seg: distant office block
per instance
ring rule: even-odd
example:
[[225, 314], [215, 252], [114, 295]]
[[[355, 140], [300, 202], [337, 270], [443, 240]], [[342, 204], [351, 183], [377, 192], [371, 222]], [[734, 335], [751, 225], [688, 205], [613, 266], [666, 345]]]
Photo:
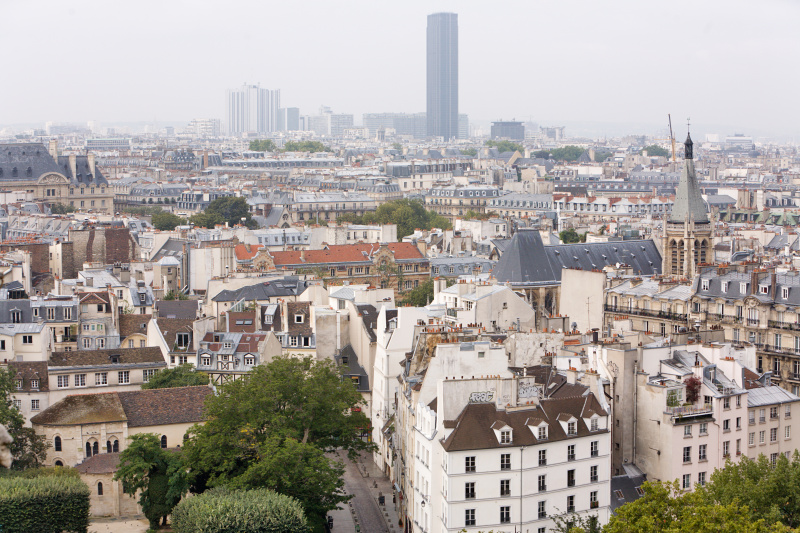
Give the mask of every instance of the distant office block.
[[91, 138], [85, 140], [85, 147], [88, 152], [119, 151], [127, 151], [131, 149], [131, 138]]
[[468, 139], [470, 136], [468, 114], [458, 114], [458, 139]]
[[197, 137], [219, 137], [221, 133], [220, 119], [194, 119], [187, 125], [187, 132]]
[[525, 140], [525, 128], [522, 122], [512, 121], [500, 121], [498, 122], [493, 122], [491, 128], [491, 138], [496, 139]]
[[362, 115], [362, 120], [363, 126], [369, 130], [368, 136], [373, 137], [379, 129], [394, 129], [397, 136], [410, 136], [419, 139], [424, 139], [427, 134], [427, 117], [426, 113], [367, 113]]
[[459, 136], [458, 94], [458, 30], [457, 13], [437, 13], [427, 16], [427, 136], [440, 137], [448, 140]]
[[278, 131], [278, 110], [280, 106], [280, 91], [263, 89], [258, 85], [249, 85], [245, 84], [241, 88], [227, 91], [227, 125], [229, 133], [236, 134], [253, 132], [258, 133], [266, 133]]
[[299, 108], [293, 107], [291, 108], [281, 108], [279, 111], [279, 118], [278, 131], [297, 131], [301, 130], [300, 123], [300, 112]]

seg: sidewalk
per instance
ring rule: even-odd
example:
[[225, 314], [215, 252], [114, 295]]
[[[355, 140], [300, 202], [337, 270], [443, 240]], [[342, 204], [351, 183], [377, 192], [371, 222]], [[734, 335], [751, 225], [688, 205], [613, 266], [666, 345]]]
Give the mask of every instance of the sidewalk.
[[[399, 533], [403, 530], [399, 525], [399, 517], [397, 511], [397, 504], [392, 502], [393, 489], [391, 480], [386, 477], [374, 463], [371, 453], [362, 453], [360, 457], [357, 461], [358, 468], [363, 477], [368, 481], [369, 490], [374, 500], [379, 507], [388, 527], [390, 533]], [[385, 503], [383, 506], [379, 505], [379, 496], [383, 494]]]

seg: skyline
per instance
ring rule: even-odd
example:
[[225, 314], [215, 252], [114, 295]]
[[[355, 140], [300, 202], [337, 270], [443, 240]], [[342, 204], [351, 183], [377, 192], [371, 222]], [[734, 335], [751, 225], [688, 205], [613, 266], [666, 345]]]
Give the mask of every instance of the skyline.
[[312, 0], [300, 6], [234, 1], [222, 8], [214, 2], [141, 3], [120, 22], [121, 3], [97, 4], [85, 0], [62, 3], [8, 2], [3, 9], [8, 20], [36, 20], [36, 40], [30, 40], [30, 24], [11, 24], [0, 40], [8, 49], [25, 42], [23, 50], [6, 56], [6, 71], [14, 82], [0, 87], [0, 125], [95, 121], [102, 123], [147, 122], [176, 123], [198, 118], [224, 118], [224, 91], [246, 82], [281, 91], [283, 105], [311, 115], [323, 104], [337, 113], [352, 113], [358, 123], [363, 113], [425, 111], [425, 38], [427, 14], [447, 11], [459, 14], [459, 110], [475, 122], [517, 118], [545, 124], [637, 124], [665, 129], [667, 112], [679, 123], [691, 115], [694, 129], [800, 138], [800, 109], [787, 104], [800, 74], [790, 67], [800, 61], [800, 46], [791, 26], [800, 14], [800, 4], [777, 0], [759, 4], [759, 11], [747, 2], [659, 2], [655, 4], [623, 1], [600, 5], [586, 2], [545, 2], [533, 8], [525, 2], [511, 2], [502, 11], [478, 2], [413, 1], [394, 7], [356, 0], [343, 8]]

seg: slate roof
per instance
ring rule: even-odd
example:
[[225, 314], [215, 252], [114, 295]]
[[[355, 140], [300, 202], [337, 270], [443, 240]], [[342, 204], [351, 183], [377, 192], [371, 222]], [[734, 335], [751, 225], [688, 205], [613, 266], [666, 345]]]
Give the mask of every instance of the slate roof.
[[[53, 172], [62, 173], [57, 162], [52, 157], [45, 146], [40, 143], [20, 143], [18, 144], [0, 144], [0, 169], [2, 173], [0, 181], [18, 181], [26, 179], [36, 181], [44, 174]], [[17, 167], [17, 177], [12, 177], [12, 170]], [[31, 168], [31, 176], [27, 175], [27, 167]]]
[[[341, 351], [340, 355], [336, 357], [336, 361], [342, 368], [344, 378], [354, 376], [360, 378], [356, 389], [360, 392], [367, 392], [370, 390], [369, 383], [369, 378], [366, 371], [359, 361], [357, 356], [351, 345], [347, 344]], [[343, 358], [347, 358], [347, 362], [345, 363]]]
[[375, 330], [377, 326], [378, 310], [372, 304], [357, 304], [356, 306], [364, 324], [367, 333], [371, 342], [375, 342], [377, 338], [376, 335]]
[[197, 319], [198, 300], [174, 300], [170, 301], [164, 300], [156, 300], [155, 306], [159, 319]]
[[637, 490], [646, 480], [646, 475], [643, 474], [639, 475], [634, 474], [630, 475], [622, 475], [611, 477], [611, 490], [610, 507], [612, 511], [625, 504], [636, 500], [641, 497]]
[[[287, 302], [287, 314], [288, 334], [295, 335], [310, 336], [313, 334], [310, 319], [310, 302]], [[302, 323], [295, 323], [295, 315], [301, 315], [304, 317]]]
[[[170, 350], [175, 343], [178, 332], [185, 332], [190, 333], [190, 340], [193, 328], [194, 319], [174, 318], [159, 318], [156, 319], [156, 323], [164, 338]], [[191, 344], [188, 346], [191, 348]]]
[[[684, 160], [684, 164], [669, 221], [676, 223], [684, 223], [688, 219], [698, 223], [709, 222], [706, 204], [702, 197], [700, 188], [697, 179], [694, 166], [694, 161], [690, 156]], [[691, 153], [691, 139], [688, 134], [685, 145], [687, 153]]]
[[75, 466], [75, 470], [82, 474], [108, 474], [115, 473], [120, 461], [120, 452], [113, 452], [111, 453], [100, 453], [87, 458], [81, 463]]
[[288, 276], [281, 279], [267, 281], [244, 287], [234, 290], [223, 290], [211, 299], [216, 302], [233, 302], [242, 300], [249, 301], [255, 300], [260, 301], [266, 300], [272, 298], [286, 296], [296, 296], [302, 294], [311, 283], [301, 280], [295, 276]]
[[205, 419], [203, 413], [205, 399], [214, 392], [209, 386], [191, 386], [172, 388], [131, 391], [117, 393], [128, 420], [128, 427], [136, 427], [199, 422]]
[[111, 355], [119, 355], [119, 365], [124, 365], [150, 363], [157, 363], [166, 364], [160, 348], [156, 347], [146, 347], [144, 348], [123, 348], [100, 350], [83, 350], [64, 352], [53, 352], [48, 363], [50, 367], [97, 366], [111, 365]]
[[598, 243], [584, 243], [549, 246], [544, 245], [538, 230], [520, 229], [513, 237], [510, 244], [493, 269], [493, 275], [500, 282], [536, 285], [558, 284], [561, 279], [562, 268], [574, 268], [582, 270], [598, 270], [617, 263], [631, 265], [635, 274], [649, 276], [661, 273], [661, 256], [653, 240], [634, 240]]

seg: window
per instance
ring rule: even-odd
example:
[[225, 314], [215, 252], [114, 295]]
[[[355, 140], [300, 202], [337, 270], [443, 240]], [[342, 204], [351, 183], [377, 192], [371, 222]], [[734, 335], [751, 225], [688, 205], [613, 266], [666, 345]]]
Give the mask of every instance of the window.
[[762, 430], [762, 431], [759, 432], [759, 444], [764, 444], [766, 441], [766, 432]]
[[475, 460], [475, 456], [467, 456], [469, 457], [465, 457], [465, 471], [468, 472], [475, 472], [476, 470]]
[[755, 423], [755, 411], [749, 411], [748, 416], [749, 421], [749, 425], [754, 425]]
[[162, 449], [166, 449], [167, 447], [167, 437], [166, 435], [162, 435], [160, 440], [160, 444]]
[[575, 486], [575, 471], [576, 470], [572, 469], [567, 471], [567, 487], [571, 487]]
[[698, 448], [698, 459], [699, 461], [703, 461], [707, 460], [707, 445], [705, 444], [700, 444]]
[[723, 431], [727, 432], [730, 431], [730, 421], [729, 419], [725, 419], [724, 421], [723, 419]]
[[537, 506], [538, 508], [538, 518], [542, 519], [547, 517], [546, 506], [546, 502], [544, 501], [540, 501]]
[[749, 435], [748, 440], [749, 446], [754, 446], [755, 442], [755, 432], [750, 432]]
[[760, 423], [764, 423], [766, 420], [766, 418], [765, 413], [767, 412], [763, 408], [759, 410], [759, 421]]
[[475, 509], [466, 509], [465, 512], [465, 525], [468, 526], [473, 526], [476, 524], [475, 517]]
[[71, 320], [71, 318], [72, 312], [71, 314], [72, 309], [69, 307], [64, 307], [63, 309], [64, 319], [67, 320]]
[[785, 426], [785, 438], [788, 439], [791, 437], [791, 426]]
[[773, 466], [777, 463], [778, 453], [772, 453], [770, 456], [770, 461]]
[[590, 482], [597, 482], [598, 480], [598, 465], [594, 465], [590, 467]]
[[543, 492], [547, 490], [546, 479], [546, 475], [539, 475], [538, 478], [538, 490], [539, 492]]
[[21, 400], [16, 399], [12, 401], [14, 406], [18, 411], [21, 410]]
[[295, 322], [299, 324], [304, 322], [304, 315], [300, 314], [297, 314], [294, 316]]
[[567, 512], [574, 512], [575, 510], [575, 497], [574, 495], [570, 495], [568, 496], [567, 497]]
[[184, 348], [188, 347], [189, 343], [189, 339], [190, 337], [188, 332], [181, 332], [176, 335], [176, 343], [179, 348]]
[[538, 462], [539, 466], [546, 466], [547, 464], [547, 451], [548, 450], [544, 449], [538, 451], [538, 457], [539, 461]]
[[[501, 470], [511, 470], [511, 454], [507, 453], [503, 453], [505, 454], [501, 454], [500, 466]], [[474, 456], [473, 459], [473, 469], [470, 471], [474, 471]], [[466, 470], [469, 471], [471, 470]]]
[[500, 496], [503, 497], [507, 497], [511, 495], [510, 482], [510, 480], [501, 480], [500, 483]]
[[201, 360], [201, 364], [204, 366], [210, 366], [211, 362], [211, 358], [209, 357], [202, 357]]
[[689, 446], [683, 448], [683, 462], [686, 463], [690, 463], [691, 461], [691, 446]]
[[100, 386], [107, 385], [108, 383], [108, 377], [106, 372], [102, 372], [104, 373], [95, 373], [95, 385]]
[[22, 343], [25, 344], [33, 344], [33, 336], [31, 335], [23, 335], [22, 338]]
[[510, 506], [501, 506], [500, 509], [500, 522], [503, 523], [510, 523], [511, 520], [510, 516]]
[[692, 427], [691, 425], [688, 425], [684, 426], [684, 436], [686, 437], [690, 437], [692, 434]]
[[577, 426], [576, 422], [572, 421], [568, 423], [568, 435], [572, 436], [577, 435]]
[[31, 402], [31, 410], [34, 411], [38, 411], [40, 407], [40, 400], [38, 399], [32, 399]]
[[91, 339], [89, 338], [84, 338], [83, 341], [83, 348], [86, 349], [90, 349], [91, 347]]
[[736, 430], [741, 429], [741, 417], [737, 417], [736, 420]]
[[701, 282], [701, 290], [706, 291], [710, 290], [709, 289], [710, 281], [709, 279], [702, 279]]
[[592, 441], [590, 445], [590, 456], [593, 457], [597, 457], [599, 454], [599, 441]]
[[97, 341], [97, 348], [100, 349], [104, 349], [105, 347], [105, 339], [101, 338], [98, 338]]
[[290, 346], [294, 347], [298, 346], [298, 338], [294, 336], [293, 336], [291, 337], [290, 338]]
[[697, 484], [703, 487], [706, 483], [706, 472], [699, 472], [698, 475]]
[[690, 489], [691, 487], [691, 474], [684, 474], [682, 478], [682, 488], [685, 489]]
[[777, 442], [777, 428], [771, 428], [770, 431], [770, 442], [772, 443]]
[[590, 508], [594, 509], [598, 507], [599, 506], [598, 495], [598, 491], [594, 491], [590, 492]]
[[511, 431], [509, 430], [502, 430], [500, 434], [500, 443], [503, 444], [510, 444], [511, 442]]
[[57, 387], [60, 388], [64, 388], [69, 387], [69, 375], [65, 375], [63, 376], [57, 376]]
[[129, 384], [130, 382], [130, 372], [128, 371], [119, 371], [118, 374], [118, 384]]
[[722, 450], [723, 452], [723, 457], [726, 457], [730, 455], [730, 441], [724, 441]]
[[74, 386], [77, 387], [85, 387], [86, 385], [86, 374], [76, 374], [74, 377]]
[[791, 418], [791, 405], [789, 404], [788, 403], [785, 407], [785, 418]]
[[730, 397], [725, 397], [723, 400], [723, 408], [726, 409], [730, 409], [731, 404], [730, 403]]
[[102, 496], [103, 494], [103, 486], [102, 482], [98, 482], [97, 487], [97, 492], [98, 496]]
[[567, 449], [568, 454], [567, 452], [568, 461], [574, 461], [576, 457], [575, 454], [575, 445], [569, 445]]
[[598, 431], [599, 425], [598, 419], [596, 418], [592, 418], [590, 422], [590, 431]]
[[475, 494], [475, 483], [473, 482], [469, 482], [465, 483], [465, 499], [475, 499], [476, 495]]
[[770, 418], [771, 420], [778, 419], [778, 407], [776, 406], [772, 406], [774, 407], [770, 407]]
[[544, 440], [548, 438], [547, 431], [547, 426], [539, 426], [538, 429], [538, 440]]

